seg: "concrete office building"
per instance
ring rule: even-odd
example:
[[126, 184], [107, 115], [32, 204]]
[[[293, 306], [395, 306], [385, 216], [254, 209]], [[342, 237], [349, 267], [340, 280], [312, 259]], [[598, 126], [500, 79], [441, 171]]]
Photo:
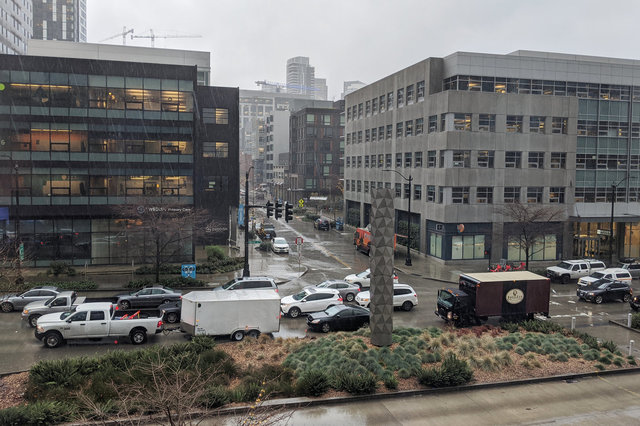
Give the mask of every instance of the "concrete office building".
[[[411, 196], [412, 223], [419, 228], [417, 243], [420, 251], [443, 261], [463, 259], [524, 260], [523, 250], [514, 242], [514, 222], [502, 214], [502, 207], [509, 203], [553, 207], [561, 213], [557, 221], [548, 225], [544, 241], [535, 248], [533, 260], [551, 260], [574, 257], [609, 257], [611, 198], [615, 196], [613, 257], [640, 256], [640, 61], [527, 51], [517, 51], [507, 55], [457, 52], [444, 58], [429, 58], [384, 78], [346, 96], [345, 203], [352, 221], [364, 226], [370, 221], [370, 188], [375, 187], [393, 188], [396, 198], [396, 223], [407, 220], [408, 200]], [[394, 169], [413, 180], [412, 188], [397, 174], [383, 169]]]
[[33, 0], [33, 38], [43, 40], [61, 40], [75, 42], [87, 42], [86, 21], [86, 0]]
[[[59, 259], [76, 265], [93, 264], [128, 264], [141, 261], [139, 247], [127, 239], [128, 221], [118, 216], [118, 206], [146, 201], [162, 206], [178, 204], [188, 209], [205, 208], [216, 225], [206, 230], [202, 243], [226, 244], [230, 238], [229, 218], [237, 207], [239, 191], [238, 168], [238, 89], [197, 85], [197, 66], [107, 60], [11, 55], [0, 55], [0, 234], [0, 238], [15, 238], [17, 229], [16, 218], [20, 220], [20, 239], [24, 242], [28, 260], [37, 267]], [[193, 245], [186, 243], [172, 261], [193, 261]], [[16, 190], [19, 195], [19, 204], [15, 198]]]
[[25, 54], [27, 50], [27, 42], [32, 37], [33, 29], [33, 4], [32, 0], [0, 0], [0, 54]]
[[279, 163], [280, 154], [289, 153], [289, 123], [291, 112], [288, 110], [275, 110], [266, 119], [266, 133], [265, 172], [265, 182], [273, 188], [274, 180], [274, 169]]

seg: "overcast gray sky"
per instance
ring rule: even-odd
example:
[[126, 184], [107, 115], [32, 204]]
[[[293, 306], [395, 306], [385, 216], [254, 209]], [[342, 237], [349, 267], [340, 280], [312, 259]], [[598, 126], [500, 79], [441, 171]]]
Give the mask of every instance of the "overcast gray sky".
[[[316, 77], [327, 78], [330, 98], [339, 98], [344, 80], [359, 80], [369, 83], [428, 57], [442, 57], [457, 51], [472, 51], [503, 54], [518, 50], [537, 50], [638, 59], [636, 16], [640, 16], [640, 2], [633, 0], [589, 0], [573, 1], [551, 0], [314, 0], [88, 0], [88, 42], [97, 42], [121, 32], [123, 26], [134, 28], [137, 35], [152, 29], [158, 34], [200, 34], [203, 38], [156, 39], [156, 47], [210, 51], [212, 56], [212, 84], [256, 90], [255, 80], [285, 81], [285, 61], [292, 56], [308, 56], [316, 71]], [[148, 39], [129, 40], [127, 45], [150, 46]], [[118, 44], [123, 40], [119, 37], [107, 42]]]

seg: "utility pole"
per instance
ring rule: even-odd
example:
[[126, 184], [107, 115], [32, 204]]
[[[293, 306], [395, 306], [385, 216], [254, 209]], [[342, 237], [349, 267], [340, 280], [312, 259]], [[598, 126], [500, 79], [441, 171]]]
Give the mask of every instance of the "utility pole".
[[255, 167], [251, 166], [246, 173], [245, 188], [245, 195], [244, 218], [244, 223], [245, 227], [244, 234], [244, 254], [245, 258], [244, 260], [243, 277], [250, 277], [249, 263], [248, 256], [249, 258], [248, 247], [249, 219], [249, 177], [250, 171]]

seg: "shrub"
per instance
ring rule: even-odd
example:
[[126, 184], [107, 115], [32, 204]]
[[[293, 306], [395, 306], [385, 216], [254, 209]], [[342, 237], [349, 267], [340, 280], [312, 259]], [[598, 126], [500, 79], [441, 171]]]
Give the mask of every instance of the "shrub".
[[216, 408], [220, 407], [226, 404], [231, 400], [229, 392], [224, 386], [217, 385], [209, 388], [204, 394], [201, 402], [204, 407], [209, 409]]
[[329, 380], [324, 371], [315, 369], [306, 372], [301, 375], [296, 382], [295, 391], [298, 396], [319, 396], [325, 393], [329, 389], [330, 385]]
[[398, 381], [392, 372], [386, 369], [382, 376], [383, 383], [386, 388], [390, 390], [394, 390], [397, 389], [398, 383]]
[[[163, 286], [175, 288], [194, 287], [203, 287], [207, 284], [203, 281], [190, 278], [186, 278], [179, 276], [181, 277], [175, 277], [160, 279], [158, 284]], [[154, 281], [150, 279], [141, 279], [139, 280], [129, 281], [126, 287], [132, 289], [139, 289], [147, 286], [156, 285]]]
[[262, 251], [270, 251], [272, 247], [272, 242], [270, 241], [262, 241], [259, 246], [258, 249]]
[[473, 376], [473, 372], [466, 361], [460, 360], [453, 354], [449, 354], [445, 358], [442, 364], [439, 368], [435, 368], [421, 369], [418, 375], [418, 379], [421, 384], [433, 387], [458, 386], [469, 382]]
[[640, 313], [636, 313], [632, 315], [632, 320], [631, 327], [636, 329], [640, 329]]
[[362, 374], [353, 372], [349, 373], [335, 375], [335, 383], [334, 385], [337, 390], [343, 390], [353, 394], [367, 394], [375, 392], [377, 385], [377, 381], [373, 374], [366, 372]]
[[76, 275], [76, 270], [69, 264], [63, 261], [54, 261], [49, 264], [47, 274], [57, 276], [64, 274], [71, 276]]
[[227, 257], [223, 248], [219, 246], [212, 245], [210, 246], [206, 246], [205, 250], [206, 250], [208, 260], [211, 262], [211, 261], [220, 260], [226, 259]]
[[52, 286], [57, 287], [64, 290], [74, 290], [78, 291], [83, 290], [91, 290], [97, 288], [97, 284], [90, 280], [81, 280], [79, 281], [52, 281], [34, 282], [30, 282], [28, 285], [29, 288], [35, 286]]
[[33, 425], [45, 425], [56, 424], [68, 421], [72, 419], [74, 410], [72, 406], [61, 402], [43, 401], [39, 401], [28, 405], [12, 407], [0, 411], [0, 424], [12, 426]]
[[605, 370], [605, 366], [601, 364], [600, 365], [599, 363], [595, 365], [595, 368], [600, 371]]
[[611, 340], [609, 340], [602, 343], [601, 342], [601, 347], [606, 349], [613, 353], [619, 352], [617, 344]]

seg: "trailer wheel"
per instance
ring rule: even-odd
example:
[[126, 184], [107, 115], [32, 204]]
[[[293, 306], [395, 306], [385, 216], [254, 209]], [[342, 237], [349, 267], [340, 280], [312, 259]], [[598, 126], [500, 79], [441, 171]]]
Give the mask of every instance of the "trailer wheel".
[[251, 338], [256, 339], [260, 336], [260, 332], [257, 330], [251, 330], [246, 334]]
[[561, 280], [562, 283], [564, 284], [568, 284], [570, 280], [570, 276], [568, 275], [562, 275]]
[[241, 330], [237, 330], [239, 331], [235, 331], [231, 336], [231, 340], [236, 341], [241, 341], [243, 340], [245, 335], [243, 331]]

